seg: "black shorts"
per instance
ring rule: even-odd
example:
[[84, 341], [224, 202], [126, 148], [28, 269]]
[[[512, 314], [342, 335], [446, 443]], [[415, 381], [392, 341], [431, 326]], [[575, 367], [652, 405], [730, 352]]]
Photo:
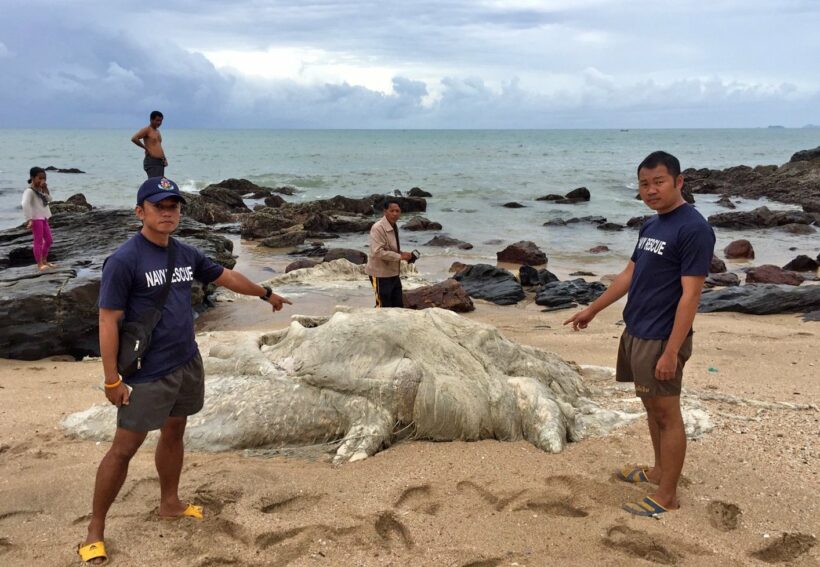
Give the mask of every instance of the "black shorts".
[[400, 276], [386, 277], [380, 277], [370, 276], [371, 283], [373, 287], [376, 301], [376, 307], [382, 307], [387, 308], [391, 307], [400, 308], [404, 307], [403, 302], [403, 291]]
[[160, 158], [148, 157], [144, 157], [143, 166], [148, 178], [157, 177], [164, 177], [165, 160]]
[[654, 340], [637, 338], [624, 331], [620, 340], [616, 369], [616, 380], [620, 382], [634, 382], [637, 396], [642, 397], [669, 396], [679, 396], [681, 392], [683, 369], [685, 364], [692, 354], [692, 333], [686, 338], [679, 351], [675, 377], [669, 380], [658, 380], [655, 376], [655, 368], [667, 344], [668, 340]]
[[201, 356], [198, 352], [189, 362], [170, 373], [154, 381], [132, 385], [129, 404], [121, 406], [118, 411], [117, 426], [130, 431], [139, 432], [146, 432], [159, 429], [163, 426], [168, 417], [182, 417], [198, 413], [204, 405], [204, 371]]

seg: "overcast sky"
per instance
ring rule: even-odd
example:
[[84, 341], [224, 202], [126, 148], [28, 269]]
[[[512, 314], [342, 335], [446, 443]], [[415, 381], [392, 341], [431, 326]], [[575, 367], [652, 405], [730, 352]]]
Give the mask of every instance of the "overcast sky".
[[132, 127], [145, 123], [151, 109], [164, 111], [167, 127], [360, 128], [624, 128], [801, 126], [820, 123], [820, 1], [814, 0], [407, 0], [395, 2], [315, 0], [291, 1], [267, 0], [71, 0], [0, 0], [0, 127]]

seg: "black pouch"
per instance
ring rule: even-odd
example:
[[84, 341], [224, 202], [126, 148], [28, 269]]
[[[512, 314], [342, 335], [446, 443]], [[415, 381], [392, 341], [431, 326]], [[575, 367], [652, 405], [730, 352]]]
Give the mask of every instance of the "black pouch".
[[162, 316], [162, 311], [170, 289], [175, 257], [175, 249], [173, 239], [169, 239], [167, 254], [168, 258], [165, 283], [153, 307], [144, 312], [138, 320], [125, 322], [121, 324], [119, 332], [119, 344], [117, 358], [117, 365], [118, 373], [124, 378], [129, 378], [142, 368], [142, 360], [150, 345], [152, 333]]

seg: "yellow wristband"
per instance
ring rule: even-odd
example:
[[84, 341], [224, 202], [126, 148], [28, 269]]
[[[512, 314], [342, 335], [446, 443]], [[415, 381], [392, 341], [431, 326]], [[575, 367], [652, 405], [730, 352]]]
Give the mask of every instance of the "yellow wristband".
[[104, 387], [107, 389], [112, 389], [117, 387], [122, 383], [122, 379], [120, 377], [115, 383], [107, 384], [109, 383], [104, 383]]

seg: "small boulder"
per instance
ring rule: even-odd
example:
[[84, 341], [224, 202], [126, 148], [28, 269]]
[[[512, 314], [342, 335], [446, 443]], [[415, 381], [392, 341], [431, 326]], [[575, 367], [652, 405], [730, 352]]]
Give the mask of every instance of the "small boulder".
[[271, 248], [285, 248], [299, 245], [304, 243], [308, 235], [301, 225], [300, 225], [272, 234], [260, 241], [260, 245]]
[[627, 221], [627, 226], [631, 228], [642, 228], [643, 224], [655, 216], [654, 214], [645, 215], [631, 218]]
[[710, 274], [725, 273], [727, 270], [725, 263], [715, 255], [713, 254], [710, 264], [709, 271]]
[[354, 264], [363, 265], [367, 263], [367, 254], [361, 251], [353, 249], [335, 248], [328, 250], [323, 259], [324, 263], [343, 258]]
[[427, 246], [448, 247], [454, 247], [465, 250], [468, 250], [473, 248], [472, 244], [456, 239], [441, 235], [438, 235], [423, 245]]
[[588, 304], [595, 300], [606, 290], [606, 286], [600, 282], [587, 282], [580, 278], [574, 280], [562, 282], [553, 282], [544, 285], [538, 290], [535, 301], [537, 305], [549, 307], [564, 307], [569, 308], [574, 303]]
[[538, 201], [560, 201], [565, 199], [565, 197], [561, 195], [555, 194], [549, 194], [544, 196], [536, 198], [535, 200]]
[[565, 195], [566, 199], [578, 202], [583, 201], [589, 201], [591, 197], [589, 190], [585, 187], [580, 187], [571, 191]]
[[284, 272], [287, 273], [298, 269], [311, 268], [321, 263], [316, 261], [307, 259], [302, 259], [294, 261], [288, 264]]
[[782, 267], [783, 269], [798, 272], [808, 272], [817, 271], [820, 266], [817, 261], [806, 255], [798, 255], [798, 256]]
[[506, 247], [505, 249], [497, 253], [497, 261], [520, 264], [524, 264], [532, 266], [547, 264], [547, 255], [542, 251], [532, 241], [520, 241]]
[[457, 261], [452, 263], [449, 269], [449, 273], [456, 273], [468, 267], [470, 265], [459, 262], [458, 263]]
[[798, 286], [806, 280], [803, 276], [796, 272], [784, 270], [778, 266], [767, 264], [749, 269], [746, 273], [746, 284], [755, 283], [790, 285]]
[[724, 287], [737, 286], [740, 284], [740, 280], [737, 274], [726, 272], [722, 273], [710, 273], [704, 283], [704, 287], [710, 288], [715, 287]]
[[539, 275], [538, 271], [534, 268], [528, 265], [522, 265], [519, 269], [519, 281], [521, 285], [527, 287], [540, 285]]
[[596, 226], [597, 230], [611, 231], [618, 231], [623, 230], [624, 226], [620, 224], [616, 223], [608, 222], [603, 223]]
[[264, 200], [265, 205], [269, 207], [277, 208], [282, 206], [286, 202], [281, 196], [276, 194], [268, 195]]
[[543, 222], [543, 226], [564, 226], [567, 224], [565, 220], [560, 218], [555, 218], [557, 219], [552, 219], [544, 223]]
[[732, 209], [736, 208], [735, 204], [730, 200], [729, 196], [724, 194], [716, 202], [716, 204], [725, 208]]
[[748, 240], [740, 239], [732, 242], [724, 248], [724, 254], [727, 259], [754, 259], [755, 255], [752, 245]]
[[589, 253], [595, 254], [599, 254], [607, 252], [611, 251], [610, 250], [607, 245], [598, 245], [588, 250]]
[[462, 285], [452, 277], [442, 282], [436, 284], [403, 291], [404, 308], [417, 310], [436, 307], [462, 313], [475, 310], [474, 304]]
[[434, 230], [441, 230], [443, 226], [439, 223], [430, 221], [430, 220], [422, 216], [417, 215], [410, 218], [401, 228], [405, 230], [411, 231]]
[[554, 282], [560, 281], [558, 277], [553, 273], [546, 269], [543, 269], [538, 272], [539, 284], [543, 285]]
[[432, 197], [432, 194], [426, 191], [425, 191], [418, 187], [412, 187], [408, 193], [408, 197], [415, 197], [428, 198]]
[[813, 234], [817, 231], [812, 225], [796, 223], [789, 223], [784, 225], [779, 226], [778, 229], [791, 234], [804, 235]]
[[502, 205], [502, 206], [506, 208], [525, 208], [525, 206], [517, 202], [509, 202]]
[[500, 305], [512, 305], [525, 298], [525, 294], [521, 285], [511, 272], [485, 264], [478, 264], [469, 267], [455, 274], [454, 278], [460, 282], [471, 297], [484, 299]]
[[607, 219], [605, 217], [598, 215], [589, 215], [591, 216], [578, 217], [574, 217], [566, 220], [566, 224], [584, 223], [599, 224], [603, 224], [607, 222]]

